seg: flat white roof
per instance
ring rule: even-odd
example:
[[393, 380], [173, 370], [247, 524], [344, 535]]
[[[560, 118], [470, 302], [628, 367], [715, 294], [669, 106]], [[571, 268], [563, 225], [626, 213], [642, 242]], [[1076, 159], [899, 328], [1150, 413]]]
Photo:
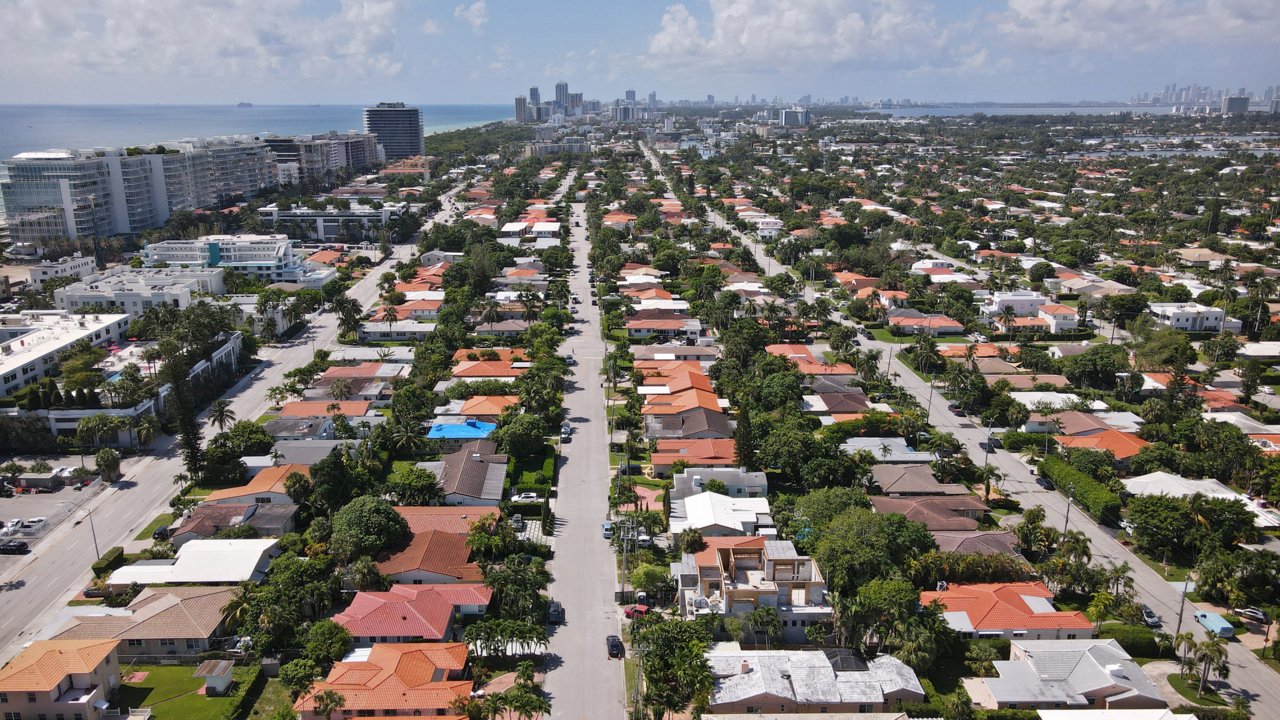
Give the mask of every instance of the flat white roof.
[[259, 580], [265, 569], [265, 560], [269, 552], [274, 549], [278, 541], [274, 539], [236, 539], [190, 540], [179, 548], [174, 560], [153, 564], [145, 562], [123, 567], [112, 573], [108, 580], [109, 585], [127, 585], [136, 582], [142, 585], [180, 583], [227, 583]]
[[130, 316], [126, 314], [97, 314], [75, 315], [60, 311], [36, 311], [13, 315], [0, 315], [0, 337], [9, 337], [16, 331], [26, 331], [10, 340], [0, 342], [0, 375], [5, 375], [48, 354], [58, 352], [81, 339], [92, 339], [94, 334], [120, 321], [128, 321]]

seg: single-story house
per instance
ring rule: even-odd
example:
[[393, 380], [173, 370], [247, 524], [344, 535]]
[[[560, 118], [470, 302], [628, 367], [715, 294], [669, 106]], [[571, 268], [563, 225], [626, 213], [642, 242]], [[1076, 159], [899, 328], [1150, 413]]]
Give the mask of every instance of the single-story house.
[[950, 627], [966, 638], [1007, 638], [1021, 640], [1068, 640], [1093, 638], [1094, 624], [1080, 611], [1058, 611], [1052, 604], [1053, 594], [1042, 582], [1016, 582], [965, 585], [951, 584], [939, 590], [922, 592], [920, 598], [921, 605], [928, 605], [936, 600], [943, 605], [945, 618]]
[[1162, 693], [1115, 639], [1037, 640], [1017, 639], [1011, 643], [1009, 661], [994, 661], [997, 677], [966, 679], [964, 685], [975, 705], [990, 709], [1075, 708], [1081, 710], [1106, 709], [1156, 709], [1168, 707]]

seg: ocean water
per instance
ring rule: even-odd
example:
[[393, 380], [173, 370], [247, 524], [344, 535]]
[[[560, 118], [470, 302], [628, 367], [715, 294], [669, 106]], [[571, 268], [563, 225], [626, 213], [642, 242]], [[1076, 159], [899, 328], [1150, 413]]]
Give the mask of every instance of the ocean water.
[[[8, 158], [20, 152], [56, 148], [73, 149], [144, 144], [188, 138], [244, 134], [270, 134], [285, 135], [357, 130], [362, 127], [362, 106], [309, 105], [256, 106], [249, 108], [220, 105], [0, 105], [0, 158]], [[468, 127], [507, 119], [512, 111], [508, 105], [422, 105], [424, 132], [431, 133]]]

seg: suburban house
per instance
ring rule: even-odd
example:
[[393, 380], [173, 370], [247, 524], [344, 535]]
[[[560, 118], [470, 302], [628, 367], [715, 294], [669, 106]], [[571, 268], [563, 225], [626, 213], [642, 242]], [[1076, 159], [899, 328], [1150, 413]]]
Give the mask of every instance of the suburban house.
[[841, 451], [850, 454], [860, 451], [870, 452], [879, 463], [930, 463], [938, 458], [933, 452], [916, 450], [909, 446], [906, 439], [899, 437], [866, 437], [857, 436], [846, 439], [841, 445]]
[[434, 530], [416, 534], [407, 547], [378, 563], [379, 571], [397, 583], [408, 584], [475, 583], [483, 579], [479, 566], [469, 561], [470, 551], [466, 544], [466, 535]]
[[990, 509], [980, 498], [967, 493], [962, 495], [900, 496], [872, 496], [868, 498], [877, 513], [898, 513], [913, 521], [923, 523], [930, 530], [977, 530], [978, 520]]
[[47, 718], [78, 718], [82, 720], [101, 720], [105, 715], [109, 697], [114, 695], [121, 682], [117, 649], [118, 641], [110, 639], [56, 639], [34, 641], [0, 670], [0, 690], [5, 717], [11, 720]]
[[991, 293], [979, 309], [981, 315], [989, 320], [997, 319], [1009, 309], [1013, 310], [1012, 314], [1017, 317], [1033, 317], [1037, 316], [1041, 307], [1049, 302], [1043, 294], [1029, 290], [1012, 290]]
[[706, 654], [714, 681], [708, 710], [717, 713], [774, 714], [811, 713], [872, 713], [894, 708], [900, 704], [920, 703], [925, 699], [924, 690], [915, 673], [906, 664], [890, 655], [881, 655], [868, 662], [844, 650], [796, 650], [752, 651], [712, 650]]
[[832, 375], [853, 376], [856, 372], [853, 366], [844, 362], [829, 363], [816, 357], [809, 346], [802, 344], [773, 344], [765, 347], [765, 351], [771, 354], [788, 359], [795, 363], [800, 373], [807, 375]]
[[1079, 319], [1078, 311], [1071, 306], [1053, 303], [1047, 303], [1040, 306], [1038, 317], [1046, 322], [1050, 332], [1055, 334], [1073, 330], [1078, 327]]
[[496, 423], [502, 414], [508, 407], [519, 406], [519, 397], [515, 395], [477, 395], [465, 399], [455, 400], [435, 408], [435, 414], [437, 418], [445, 416], [458, 416]]
[[701, 321], [685, 313], [671, 310], [651, 309], [640, 311], [627, 318], [625, 325], [627, 336], [634, 339], [643, 339], [653, 337], [668, 339], [695, 340], [702, 334]]
[[304, 400], [285, 403], [277, 413], [279, 417], [306, 417], [331, 416], [340, 413], [349, 419], [362, 417], [368, 414], [374, 405], [368, 400], [346, 400], [342, 401], [326, 400]]
[[437, 642], [455, 640], [458, 633], [453, 626], [455, 617], [483, 617], [492, 598], [492, 589], [478, 583], [460, 584], [410, 585], [393, 585], [387, 592], [358, 592], [348, 607], [332, 619], [350, 632], [356, 647], [370, 647], [376, 643]]
[[767, 528], [770, 532], [774, 532], [768, 499], [764, 497], [751, 498], [741, 497], [731, 497], [711, 492], [704, 492], [671, 502], [669, 529], [673, 535], [690, 528], [698, 530], [704, 537], [716, 537], [760, 534]]
[[443, 418], [438, 418], [430, 427], [426, 436], [439, 450], [443, 454], [456, 452], [469, 443], [488, 438], [496, 429], [498, 425], [471, 418], [458, 418], [458, 422], [445, 422]]
[[1109, 452], [1114, 456], [1116, 468], [1123, 470], [1128, 468], [1130, 460], [1150, 443], [1134, 434], [1109, 428], [1101, 432], [1087, 435], [1071, 436], [1056, 436], [1052, 438], [1064, 449], [1084, 448]]
[[891, 464], [885, 463], [872, 466], [872, 481], [885, 496], [923, 496], [946, 495], [970, 495], [969, 490], [962, 485], [938, 482], [930, 465], [926, 464]]
[[886, 318], [891, 333], [899, 335], [926, 334], [935, 336], [948, 335], [960, 335], [964, 333], [964, 325], [948, 316], [940, 314], [933, 314], [927, 315], [917, 310], [909, 308], [888, 310]]
[[782, 622], [782, 637], [788, 642], [806, 642], [806, 628], [830, 620], [832, 609], [827, 599], [826, 582], [812, 557], [799, 555], [790, 540], [772, 540], [762, 537], [711, 537], [706, 539], [706, 548], [696, 553], [684, 553], [680, 560], [670, 564], [670, 570], [677, 583], [677, 601], [681, 614], [687, 617], [710, 613], [739, 616], [761, 607], [775, 607]]
[[1161, 692], [1115, 639], [1040, 640], [1015, 640], [1010, 643], [1010, 660], [993, 662], [999, 677], [967, 678], [962, 681], [975, 705], [990, 709], [1030, 709], [1043, 708], [1087, 710], [1127, 709], [1158, 709], [1168, 707]]
[[658, 476], [670, 475], [676, 462], [684, 462], [686, 467], [736, 467], [737, 463], [734, 439], [672, 439], [658, 440], [656, 450], [651, 456], [654, 474]]
[[1002, 638], [1018, 640], [1088, 639], [1093, 637], [1095, 627], [1081, 611], [1058, 611], [1052, 604], [1053, 594], [1041, 582], [1018, 582], [999, 584], [950, 585], [940, 590], [922, 592], [920, 598], [921, 605], [928, 605], [936, 600], [943, 605], [945, 618], [949, 625], [967, 639]]
[[673, 476], [673, 485], [670, 491], [672, 500], [677, 500], [703, 492], [709, 481], [718, 481], [725, 486], [725, 494], [732, 497], [767, 497], [768, 489], [767, 475], [763, 471], [752, 472], [740, 467], [708, 467], [699, 465], [689, 467]]
[[171, 533], [170, 542], [179, 547], [192, 540], [213, 538], [223, 530], [243, 525], [253, 527], [259, 536], [278, 537], [291, 532], [299, 506], [291, 502], [237, 504], [225, 503], [204, 503], [185, 512], [181, 524]]
[[214, 641], [224, 637], [225, 608], [239, 590], [233, 586], [145, 587], [121, 614], [95, 614], [75, 617], [52, 637], [56, 640], [119, 640], [118, 656], [126, 659], [146, 657], [191, 657], [214, 648]]
[[732, 439], [734, 432], [734, 425], [724, 413], [701, 407], [695, 407], [679, 413], [660, 415], [650, 415], [645, 418], [645, 437], [650, 439], [657, 438], [664, 438], [684, 440]]
[[496, 507], [413, 506], [397, 506], [396, 511], [406, 520], [411, 533], [417, 534], [436, 531], [467, 536], [474, 523], [482, 521], [491, 524], [501, 515]]
[[1011, 531], [950, 531], [938, 530], [931, 531], [940, 552], [952, 552], [962, 554], [1001, 554], [1021, 558], [1016, 537]]
[[296, 472], [309, 477], [310, 468], [306, 465], [296, 464], [287, 464], [266, 468], [257, 473], [249, 483], [237, 488], [228, 488], [215, 491], [205, 498], [203, 504], [285, 503], [292, 504], [293, 500], [288, 494], [285, 485], [286, 477]]
[[497, 445], [489, 440], [477, 440], [463, 445], [455, 452], [445, 456], [439, 461], [418, 463], [417, 466], [433, 472], [444, 495], [444, 503], [451, 505], [473, 505], [496, 506], [502, 498], [507, 470], [508, 455], [497, 453]]
[[1188, 332], [1204, 332], [1215, 333], [1225, 330], [1238, 333], [1242, 326], [1241, 321], [1227, 316], [1222, 308], [1207, 306], [1194, 302], [1187, 303], [1152, 303], [1148, 306], [1150, 314], [1160, 325]]
[[141, 585], [188, 584], [216, 585], [259, 581], [264, 577], [271, 560], [278, 554], [276, 539], [210, 539], [206, 540], [191, 540], [178, 549], [174, 559], [142, 560], [115, 570], [105, 581], [110, 588], [122, 588], [134, 583]]
[[342, 661], [335, 663], [326, 678], [317, 682], [295, 702], [294, 709], [302, 720], [328, 720], [327, 716], [316, 711], [315, 695], [332, 689], [344, 698], [343, 717], [406, 716], [456, 716], [451, 703], [468, 698], [473, 686], [472, 680], [462, 680], [467, 662], [467, 647], [461, 643], [389, 643], [358, 649]]
[[302, 417], [275, 418], [266, 422], [261, 427], [276, 440], [295, 440], [304, 441], [333, 439], [334, 435], [334, 422], [332, 417], [324, 416]]

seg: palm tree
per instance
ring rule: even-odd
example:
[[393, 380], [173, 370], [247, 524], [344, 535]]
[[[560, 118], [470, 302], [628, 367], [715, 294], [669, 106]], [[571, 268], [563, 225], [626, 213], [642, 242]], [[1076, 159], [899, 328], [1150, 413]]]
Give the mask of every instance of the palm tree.
[[329, 390], [330, 394], [335, 400], [342, 401], [349, 399], [353, 393], [351, 382], [345, 378], [336, 378], [331, 384]]
[[1226, 640], [1220, 637], [1212, 637], [1196, 645], [1194, 655], [1200, 667], [1200, 679], [1197, 694], [1198, 698], [1204, 695], [1205, 686], [1211, 673], [1219, 679], [1226, 679], [1229, 674], [1228, 650]]
[[1088, 615], [1093, 618], [1095, 625], [1095, 632], [1100, 632], [1101, 624], [1111, 613], [1115, 605], [1116, 599], [1112, 594], [1105, 590], [1100, 590], [1094, 594], [1092, 599], [1088, 607]]
[[236, 593], [220, 611], [226, 616], [225, 627], [229, 630], [235, 630], [243, 626], [248, 619], [253, 595], [257, 587], [253, 582], [243, 582]]
[[108, 448], [103, 448], [96, 453], [95, 460], [95, 465], [103, 481], [107, 483], [112, 483], [120, 476], [121, 457], [115, 450]]
[[485, 325], [490, 325], [499, 322], [502, 318], [500, 304], [495, 300], [489, 298], [483, 305], [479, 318], [480, 322]]
[[414, 455], [423, 448], [423, 438], [414, 427], [404, 424], [396, 424], [391, 430], [389, 439], [392, 447], [401, 455]]
[[231, 401], [224, 399], [218, 399], [211, 404], [208, 413], [208, 420], [221, 431], [225, 431], [227, 427], [236, 421], [236, 414], [231, 408]]
[[345, 707], [345, 699], [342, 695], [331, 689], [327, 689], [320, 692], [313, 696], [312, 700], [314, 704], [316, 714], [321, 716], [326, 720], [331, 720], [332, 714]]
[[1016, 312], [1011, 305], [1006, 305], [1000, 312], [999, 314], [1004, 332], [1008, 334], [1012, 333], [1012, 324], [1016, 316]]

